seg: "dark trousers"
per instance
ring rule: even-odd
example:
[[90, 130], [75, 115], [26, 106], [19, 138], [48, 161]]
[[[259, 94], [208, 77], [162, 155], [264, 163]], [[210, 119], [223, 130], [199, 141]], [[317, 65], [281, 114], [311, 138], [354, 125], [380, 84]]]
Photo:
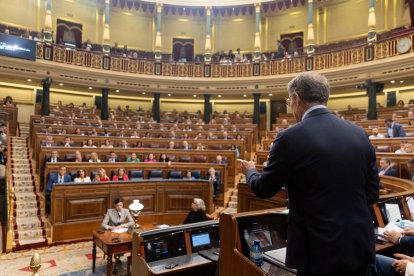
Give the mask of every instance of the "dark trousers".
[[50, 215], [51, 207], [51, 192], [47, 192], [46, 190], [45, 197], [45, 211], [46, 215]]
[[320, 273], [314, 273], [307, 271], [302, 270], [298, 270], [297, 275], [300, 276], [378, 276], [378, 274], [374, 264], [370, 264], [370, 265], [362, 267], [356, 270], [352, 271], [341, 271], [324, 274]]

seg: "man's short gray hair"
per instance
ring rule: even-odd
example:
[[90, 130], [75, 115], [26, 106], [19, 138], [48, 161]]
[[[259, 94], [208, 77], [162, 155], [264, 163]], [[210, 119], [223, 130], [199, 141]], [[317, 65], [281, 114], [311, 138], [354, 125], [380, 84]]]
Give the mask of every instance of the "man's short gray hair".
[[302, 101], [306, 103], [318, 102], [324, 104], [328, 102], [330, 91], [329, 83], [326, 77], [318, 73], [312, 72], [305, 72], [296, 77], [289, 82], [287, 88], [289, 94], [294, 92], [298, 94]]

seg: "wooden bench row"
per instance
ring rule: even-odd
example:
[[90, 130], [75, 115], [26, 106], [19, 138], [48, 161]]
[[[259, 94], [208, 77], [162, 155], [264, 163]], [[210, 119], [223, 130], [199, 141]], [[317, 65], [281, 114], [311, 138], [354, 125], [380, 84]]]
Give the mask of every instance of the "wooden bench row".
[[[47, 163], [43, 173], [44, 185], [46, 185], [48, 177], [50, 173], [57, 173], [62, 165], [66, 167], [67, 173], [81, 169], [83, 169], [89, 174], [97, 171], [101, 168], [105, 169], [110, 177], [110, 172], [115, 171], [120, 168], [124, 168], [127, 172], [130, 170], [143, 170], [144, 179], [149, 179], [149, 174], [151, 170], [162, 170], [162, 175], [167, 181], [167, 177], [171, 171], [182, 171], [184, 176], [186, 170], [199, 171], [201, 179], [207, 179], [209, 168], [213, 167], [220, 176], [221, 178], [220, 189], [220, 193], [216, 200], [217, 203], [222, 205], [224, 201], [224, 194], [227, 190], [227, 181], [228, 173], [226, 165], [197, 163], [173, 163], [170, 165], [166, 163], [113, 163], [83, 163], [62, 162], [58, 163]], [[148, 180], [142, 180], [143, 183]], [[173, 181], [171, 185], [174, 186]]]

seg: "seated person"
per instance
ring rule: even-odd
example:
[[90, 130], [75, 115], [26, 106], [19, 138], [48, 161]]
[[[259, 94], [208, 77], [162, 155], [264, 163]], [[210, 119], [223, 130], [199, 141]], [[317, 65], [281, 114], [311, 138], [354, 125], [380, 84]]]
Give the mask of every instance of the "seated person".
[[214, 193], [213, 197], [215, 198], [219, 195], [220, 191], [220, 186], [221, 182], [220, 175], [219, 173], [216, 173], [215, 169], [212, 167], [211, 167], [208, 172], [208, 174], [207, 178], [211, 184], [212, 184], [214, 189]]
[[[134, 225], [134, 221], [128, 209], [124, 209], [122, 200], [120, 198], [116, 198], [114, 202], [114, 209], [109, 209], [106, 214], [104, 219], [101, 225], [101, 227], [107, 230], [113, 230], [125, 227], [131, 227]], [[125, 221], [127, 218], [128, 222], [126, 224]]]
[[159, 162], [169, 162], [170, 161], [169, 157], [167, 157], [165, 153], [164, 153], [160, 155]]
[[102, 161], [98, 158], [98, 154], [96, 152], [92, 152], [91, 154], [91, 158], [90, 156], [89, 162], [93, 163], [97, 162], [95, 163], [99, 163]]
[[129, 147], [128, 142], [124, 139], [120, 142], [122, 143], [118, 146], [121, 148], [128, 148]]
[[220, 164], [226, 164], [225, 159], [224, 161], [222, 157], [220, 154], [216, 156], [216, 160], [214, 161], [213, 162], [213, 163]]
[[58, 174], [51, 174], [48, 180], [45, 193], [46, 195], [46, 215], [50, 214], [51, 202], [51, 193], [53, 189], [55, 183], [63, 183], [72, 182], [72, 181], [71, 177], [67, 174], [66, 173], [66, 168], [65, 166], [61, 166], [60, 165]]
[[187, 150], [193, 149], [192, 148], [192, 146], [188, 144], [188, 143], [185, 139], [182, 143], [182, 149]]
[[151, 152], [148, 156], [148, 157], [145, 158], [144, 162], [157, 162], [157, 161], [152, 153]]
[[59, 157], [58, 156], [58, 152], [55, 150], [54, 149], [51, 153], [51, 156], [47, 158], [46, 158], [45, 162], [55, 163], [58, 162], [62, 162], [61, 158]]
[[63, 142], [63, 146], [66, 147], [73, 147], [74, 145], [70, 138], [71, 137], [65, 137], [65, 142]]
[[81, 170], [78, 170], [77, 174], [74, 180], [74, 182], [78, 183], [79, 182], [91, 182], [91, 180], [89, 176], [88, 177], [84, 169], [79, 169]]
[[107, 138], [104, 142], [105, 143], [101, 145], [101, 148], [113, 148], [113, 146]]
[[82, 146], [85, 148], [96, 148], [92, 139], [88, 139], [86, 144]]
[[127, 162], [133, 163], [136, 162], [141, 162], [141, 160], [137, 157], [136, 153], [132, 153], [131, 155], [132, 156], [127, 158]]
[[110, 154], [110, 155], [107, 162], [113, 163], [118, 162], [119, 162], [119, 158], [117, 156], [115, 152], [111, 151]]
[[413, 276], [414, 274], [414, 258], [403, 254], [396, 253], [394, 255], [397, 259], [381, 255], [376, 255], [376, 259], [375, 264], [378, 275], [383, 276], [391, 276], [395, 275], [396, 276], [400, 275]]
[[379, 175], [382, 176], [382, 175], [387, 176], [391, 176], [395, 177], [397, 176], [397, 172], [395, 168], [391, 165], [391, 159], [387, 158], [381, 158], [380, 161], [380, 166]]
[[125, 169], [124, 168], [120, 168], [117, 170], [117, 174], [112, 177], [112, 181], [128, 181], [129, 179], [128, 175], [125, 173]]
[[184, 224], [194, 223], [199, 222], [205, 221], [209, 219], [206, 214], [205, 210], [206, 210], [205, 204], [203, 200], [199, 198], [194, 198], [192, 203], [191, 210], [185, 219], [183, 223]]
[[105, 182], [110, 180], [106, 173], [105, 169], [104, 168], [100, 168], [98, 171], [98, 172], [94, 180], [96, 182]]
[[187, 172], [186, 170], [186, 174], [184, 178], [184, 179], [193, 180], [195, 180], [195, 177], [192, 176], [192, 172], [188, 170]]
[[52, 147], [56, 146], [56, 144], [53, 140], [53, 137], [51, 136], [47, 136], [46, 139], [46, 141], [40, 145], [43, 147]]
[[378, 128], [372, 128], [372, 135], [369, 136], [369, 139], [379, 139], [384, 138], [386, 137], [382, 134], [380, 134]]
[[81, 155], [80, 151], [76, 150], [78, 151], [75, 151], [75, 160], [72, 161], [74, 162], [82, 162], [82, 153]]

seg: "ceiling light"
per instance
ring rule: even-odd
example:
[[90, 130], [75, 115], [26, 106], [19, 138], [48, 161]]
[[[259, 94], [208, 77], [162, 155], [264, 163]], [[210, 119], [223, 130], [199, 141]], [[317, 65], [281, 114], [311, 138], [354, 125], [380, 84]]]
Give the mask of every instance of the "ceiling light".
[[395, 82], [395, 80], [391, 80], [390, 83], [394, 84]]
[[91, 90], [94, 88], [90, 87], [87, 89]]
[[193, 96], [194, 98], [198, 96], [196, 95], [195, 93]]
[[143, 95], [147, 94], [145, 93], [147, 92], [142, 92]]
[[234, 22], [241, 22], [245, 20], [241, 18], [237, 18], [232, 20]]
[[186, 19], [178, 19], [179, 22], [187, 22], [190, 20]]
[[27, 79], [28, 83], [29, 82], [33, 81], [31, 79]]
[[117, 89], [115, 92], [118, 93], [121, 91]]
[[272, 92], [271, 94], [270, 92], [269, 96], [273, 96]]
[[219, 98], [223, 97], [221, 96], [223, 95], [218, 95]]
[[63, 83], [59, 83], [60, 87], [61, 86], [65, 85]]
[[168, 96], [170, 97], [171, 95], [169, 92]]
[[246, 93], [245, 95], [244, 93], [243, 97], [247, 97]]
[[404, 80], [400, 80], [400, 83], [404, 83]]

